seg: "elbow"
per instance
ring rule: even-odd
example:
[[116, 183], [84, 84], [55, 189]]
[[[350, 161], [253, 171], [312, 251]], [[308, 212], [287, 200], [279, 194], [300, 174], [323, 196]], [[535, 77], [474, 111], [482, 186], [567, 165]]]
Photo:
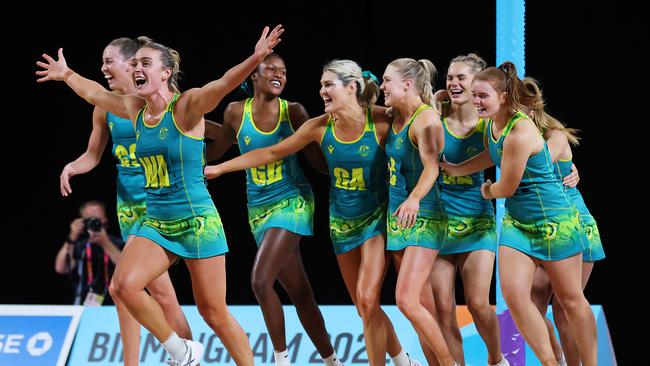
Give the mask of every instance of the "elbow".
[[67, 266], [63, 265], [55, 264], [55, 272], [61, 275], [64, 275], [70, 272]]

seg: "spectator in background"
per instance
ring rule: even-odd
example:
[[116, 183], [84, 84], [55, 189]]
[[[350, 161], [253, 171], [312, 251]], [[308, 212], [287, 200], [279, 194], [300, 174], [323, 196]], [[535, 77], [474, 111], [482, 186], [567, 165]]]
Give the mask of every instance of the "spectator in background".
[[97, 201], [86, 201], [79, 208], [79, 217], [70, 222], [70, 231], [63, 244], [57, 254], [55, 261], [55, 269], [57, 273], [69, 275], [74, 291], [74, 300], [73, 304], [78, 305], [82, 304], [89, 306], [107, 304], [111, 304], [110, 295], [107, 299], [110, 280], [116, 264], [120, 258], [124, 242], [117, 236], [107, 234], [108, 222], [104, 203]]

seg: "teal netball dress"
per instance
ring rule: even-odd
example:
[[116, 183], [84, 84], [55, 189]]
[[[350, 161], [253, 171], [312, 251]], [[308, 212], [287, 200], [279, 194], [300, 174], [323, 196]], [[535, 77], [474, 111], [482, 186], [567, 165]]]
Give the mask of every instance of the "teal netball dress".
[[174, 118], [173, 108], [179, 95], [175, 95], [160, 121], [154, 126], [145, 125], [143, 118], [146, 107], [141, 110], [136, 121], [136, 155], [145, 175], [145, 184], [147, 216], [137, 235], [150, 239], [176, 255], [185, 258], [199, 259], [225, 254], [228, 250], [221, 220], [209, 193], [203, 171], [205, 163], [203, 138], [194, 137], [181, 132]]
[[[257, 245], [261, 245], [266, 230], [273, 227], [285, 229], [302, 236], [313, 235], [313, 224], [314, 202], [312, 191], [299, 165], [296, 154], [292, 154], [282, 159], [262, 166], [246, 170], [246, 177], [249, 223]], [[286, 100], [278, 99], [280, 111], [276, 127], [271, 132], [265, 132], [258, 129], [253, 119], [252, 110], [252, 104], [253, 98], [249, 98], [245, 101], [242, 119], [237, 136], [239, 149], [242, 154], [255, 149], [274, 145], [294, 133], [289, 116], [288, 104]]]
[[397, 217], [392, 215], [397, 209], [408, 197], [417, 183], [424, 168], [420, 157], [418, 148], [409, 135], [409, 131], [415, 118], [424, 110], [431, 107], [424, 104], [417, 109], [413, 115], [400, 131], [396, 131], [391, 127], [389, 131], [386, 147], [389, 171], [389, 208], [387, 224], [387, 250], [402, 250], [409, 246], [419, 246], [439, 250], [442, 246], [447, 233], [448, 219], [440, 199], [439, 184], [435, 184], [427, 195], [420, 200], [420, 206], [415, 225], [407, 229], [398, 227]]
[[119, 117], [107, 111], [106, 122], [110, 132], [113, 144], [112, 153], [117, 161], [116, 167], [117, 171], [117, 210], [118, 220], [123, 241], [127, 241], [129, 235], [136, 235], [146, 215], [145, 196], [144, 188], [145, 182], [141, 167], [137, 160], [135, 152], [136, 146], [136, 134], [133, 124], [130, 120]]
[[[545, 142], [543, 149], [539, 152], [529, 157], [520, 183], [513, 196], [506, 198], [505, 203], [506, 212], [503, 219], [499, 245], [509, 246], [531, 256], [545, 261], [560, 260], [580, 253], [583, 249], [577, 211], [553, 171], [553, 165]], [[501, 165], [503, 142], [517, 122], [523, 119], [529, 119], [525, 114], [518, 112], [511, 117], [499, 138], [495, 139], [492, 133], [492, 119], [488, 123], [488, 146], [491, 159], [497, 166]]]
[[[592, 262], [599, 260], [604, 259], [605, 255], [596, 221], [588, 209], [579, 190], [575, 187], [568, 187], [564, 186], [564, 188], [575, 205], [579, 214], [579, 219], [583, 235], [583, 243], [586, 247], [583, 251], [583, 261]], [[571, 173], [572, 159], [567, 160], [559, 160], [555, 165], [554, 171], [559, 180]]]
[[[497, 244], [497, 238], [494, 208], [492, 202], [483, 198], [479, 190], [484, 180], [484, 172], [480, 171], [471, 175], [454, 177], [441, 174], [441, 195], [440, 199], [443, 203], [449, 219], [447, 236], [440, 252], [441, 255], [469, 252], [477, 250], [488, 250], [496, 252]], [[444, 116], [442, 120], [444, 126], [445, 140], [444, 152], [445, 160], [451, 163], [460, 163], [477, 155], [485, 150], [484, 140], [486, 122], [480, 118], [474, 130], [466, 136], [456, 136], [449, 128]]]
[[385, 153], [379, 144], [370, 108], [366, 112], [365, 128], [362, 134], [353, 141], [347, 142], [339, 140], [336, 136], [334, 130], [334, 121], [331, 117], [327, 122], [320, 145], [328, 164], [330, 179], [329, 203], [330, 235], [336, 254], [344, 253], [359, 246], [372, 237], [385, 233], [387, 185]]

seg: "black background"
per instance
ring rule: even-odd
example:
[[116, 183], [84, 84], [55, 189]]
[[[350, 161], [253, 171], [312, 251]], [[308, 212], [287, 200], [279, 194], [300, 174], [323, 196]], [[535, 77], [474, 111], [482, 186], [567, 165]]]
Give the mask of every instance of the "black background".
[[[216, 79], [251, 53], [263, 26], [281, 23], [287, 28], [277, 49], [288, 66], [288, 83], [283, 98], [301, 102], [313, 117], [322, 113], [323, 106], [318, 94], [322, 65], [334, 58], [353, 59], [380, 78], [387, 63], [398, 57], [430, 58], [441, 72], [436, 87], [444, 88], [444, 75], [451, 57], [475, 51], [494, 66], [496, 41], [496, 10], [493, 2], [432, 2], [416, 5], [392, 2], [390, 7], [381, 7], [378, 2], [321, 2], [291, 6], [276, 2], [231, 4], [233, 11], [212, 11], [186, 2], [172, 7], [156, 3], [96, 3], [103, 7], [47, 10], [18, 4], [21, 10], [6, 14], [4, 60], [10, 63], [4, 74], [3, 112], [10, 113], [3, 126], [3, 152], [7, 163], [3, 181], [6, 241], [0, 273], [0, 304], [67, 304], [73, 295], [67, 277], [54, 273], [53, 261], [80, 203], [91, 198], [106, 201], [115, 234], [115, 167], [108, 147], [99, 166], [87, 175], [72, 178], [73, 196], [63, 199], [59, 192], [59, 174], [64, 165], [84, 152], [91, 127], [92, 108], [61, 83], [36, 84], [34, 72], [43, 52], [53, 55], [62, 46], [69, 66], [82, 75], [102, 82], [101, 55], [106, 44], [116, 37], [146, 35], [180, 52], [183, 75], [180, 84], [184, 90]], [[639, 334], [647, 322], [638, 305], [648, 287], [642, 261], [646, 258], [648, 210], [647, 165], [642, 144], [648, 135], [646, 102], [647, 74], [648, 27], [640, 12], [621, 3], [567, 8], [567, 3], [531, 2], [526, 7], [526, 72], [541, 82], [550, 113], [581, 132], [582, 144], [573, 153], [581, 176], [580, 189], [599, 226], [608, 259], [598, 262], [586, 291], [589, 302], [604, 306], [619, 363], [638, 360], [641, 342], [631, 334]], [[228, 259], [228, 304], [256, 304], [248, 281], [256, 247], [246, 222], [244, 173], [238, 172], [210, 181], [209, 187], [224, 224], [230, 248]], [[327, 178], [302, 164], [317, 196], [316, 237], [303, 239], [301, 249], [319, 304], [349, 304], [327, 233]], [[170, 269], [181, 303], [193, 304], [188, 272], [182, 263]], [[240, 92], [232, 92], [208, 118], [220, 122], [226, 103], [244, 98]], [[394, 303], [394, 272], [390, 272], [384, 286], [383, 304]], [[236, 146], [225, 157], [237, 156]]]

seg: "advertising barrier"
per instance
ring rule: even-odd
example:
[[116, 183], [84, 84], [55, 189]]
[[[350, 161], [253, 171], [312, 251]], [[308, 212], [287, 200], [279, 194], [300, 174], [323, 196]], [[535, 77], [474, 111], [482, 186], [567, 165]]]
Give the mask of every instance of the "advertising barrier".
[[83, 310], [83, 306], [29, 305], [0, 305], [0, 366], [64, 366]]

